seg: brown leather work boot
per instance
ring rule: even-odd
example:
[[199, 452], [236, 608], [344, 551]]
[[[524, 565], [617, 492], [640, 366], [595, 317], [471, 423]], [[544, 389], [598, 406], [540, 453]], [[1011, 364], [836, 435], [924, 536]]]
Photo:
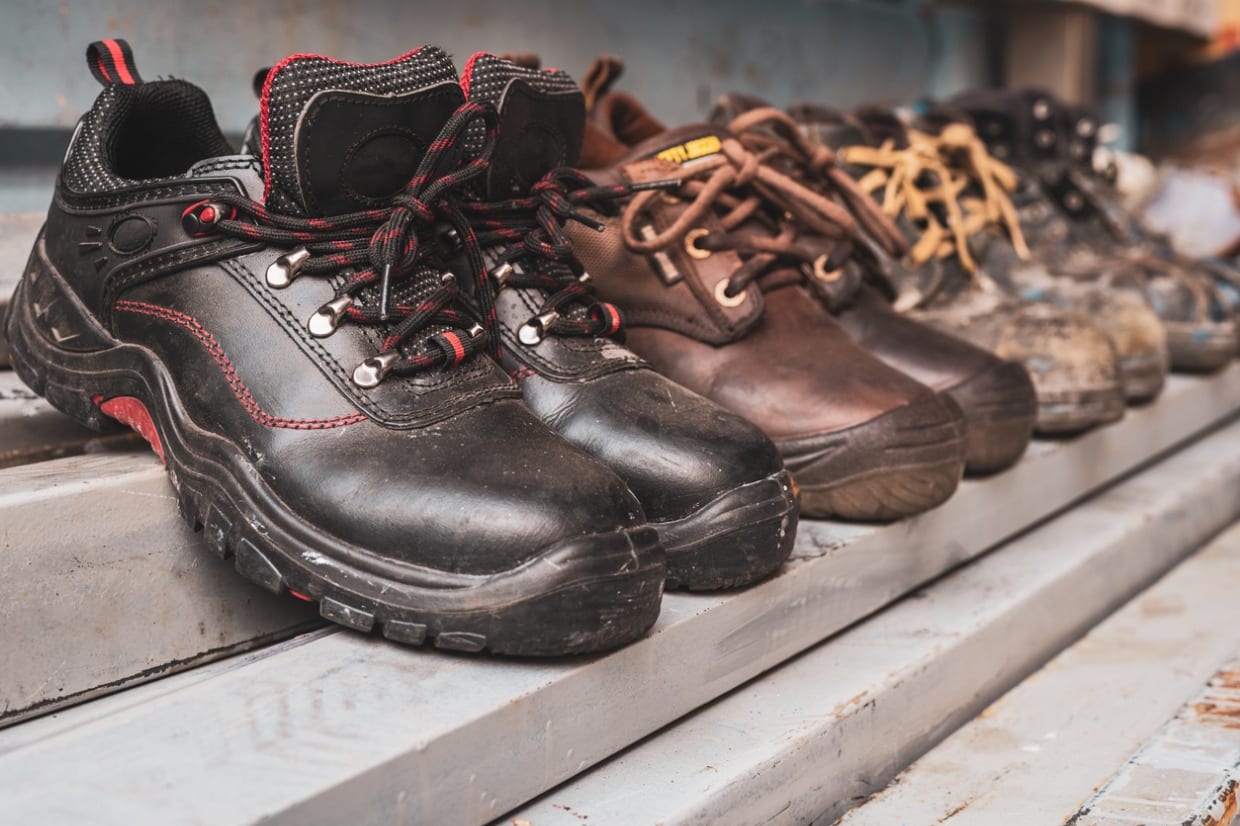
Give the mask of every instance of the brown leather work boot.
[[[984, 474], [1008, 467], [1021, 457], [1030, 440], [1037, 409], [1033, 384], [1020, 364], [998, 358], [981, 348], [896, 313], [876, 286], [851, 278], [835, 279], [838, 269], [807, 280], [811, 290], [853, 340], [891, 366], [939, 392], [948, 395], [961, 408], [966, 420], [966, 473]], [[616, 58], [599, 58], [583, 82], [594, 116], [593, 128], [607, 132], [655, 133], [663, 127], [626, 96], [607, 97], [607, 91], [623, 68]], [[818, 152], [801, 138], [790, 118], [758, 101], [733, 95], [721, 101], [726, 112], [717, 108], [716, 115], [739, 114], [756, 107], [765, 111], [747, 118], [743, 132], [733, 132], [744, 143], [751, 138], [784, 143], [799, 139], [806, 150]], [[872, 200], [854, 187], [853, 209], [869, 228], [886, 235], [896, 247], [903, 247], [904, 239]], [[779, 171], [805, 180], [805, 170], [788, 163], [791, 155], [781, 152], [771, 158]], [[760, 153], [772, 147], [761, 142], [753, 148]]]
[[[1032, 381], [1022, 365], [895, 311], [890, 304], [895, 292], [875, 258], [863, 247], [856, 250], [848, 266], [853, 269], [852, 278], [842, 271], [818, 274], [810, 281], [815, 293], [852, 338], [889, 365], [949, 396], [961, 407], [966, 419], [967, 473], [997, 472], [1018, 460], [1030, 440], [1037, 413], [1037, 399]], [[831, 150], [807, 139], [790, 116], [753, 98], [731, 93], [718, 101], [711, 119], [726, 123], [742, 144], [820, 193], [837, 195], [840, 201], [852, 205], [860, 223], [890, 255], [907, 249], [903, 234], [837, 163]]]
[[673, 190], [637, 192], [617, 216], [599, 216], [606, 225], [602, 233], [578, 226], [565, 227], [600, 296], [624, 309], [628, 346], [669, 377], [757, 423], [775, 441], [800, 488], [802, 513], [809, 516], [889, 521], [939, 505], [953, 493], [964, 466], [962, 418], [957, 406], [857, 346], [808, 289], [809, 271], [837, 269], [833, 255], [846, 257], [856, 224], [847, 211], [763, 163], [725, 130], [701, 123], [669, 131], [621, 96], [593, 100], [598, 118], [587, 131], [582, 164], [599, 183], [677, 181]]
[[[874, 193], [911, 243], [910, 251], [901, 258], [874, 250], [888, 282], [894, 309], [963, 337], [1006, 358], [1019, 360], [1033, 377], [1038, 399], [1037, 431], [1046, 434], [1070, 434], [1123, 416], [1125, 398], [1116, 340], [1132, 346], [1134, 352], [1145, 352], [1140, 338], [1111, 337], [1095, 320], [1114, 321], [1117, 316], [1086, 317], [1084, 301], [1068, 293], [1069, 284], [1041, 284], [1047, 304], [1032, 302], [1017, 277], [1025, 272], [1009, 264], [1015, 253], [996, 266], [997, 251], [1021, 246], [1019, 224], [1001, 193], [978, 194], [972, 187], [1001, 186], [992, 180], [979, 184], [955, 164], [950, 147], [936, 136], [907, 129], [889, 113], [870, 111], [847, 117], [819, 106], [800, 106], [793, 112], [811, 140], [839, 151], [844, 167], [864, 190]], [[1156, 320], [1148, 307], [1126, 308], [1140, 311], [1158, 333]], [[1152, 350], [1165, 360], [1163, 342], [1155, 334]], [[1158, 391], [1163, 371], [1156, 371]]]

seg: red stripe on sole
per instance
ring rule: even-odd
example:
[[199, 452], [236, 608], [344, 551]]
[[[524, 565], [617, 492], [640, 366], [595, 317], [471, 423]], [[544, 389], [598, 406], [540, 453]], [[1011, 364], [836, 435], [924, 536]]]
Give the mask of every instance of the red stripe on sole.
[[166, 465], [166, 458], [157, 428], [148, 410], [142, 401], [133, 397], [119, 396], [104, 401], [99, 397], [94, 397], [93, 401], [105, 415], [133, 429], [147, 441], [158, 456], [162, 463]]

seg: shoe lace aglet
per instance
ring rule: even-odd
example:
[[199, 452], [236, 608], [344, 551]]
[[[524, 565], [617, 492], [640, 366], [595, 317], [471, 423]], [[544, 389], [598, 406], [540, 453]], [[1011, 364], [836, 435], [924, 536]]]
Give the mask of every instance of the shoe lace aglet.
[[385, 264], [381, 279], [379, 314], [381, 320], [386, 322], [389, 318], [389, 296], [391, 280], [391, 264]]

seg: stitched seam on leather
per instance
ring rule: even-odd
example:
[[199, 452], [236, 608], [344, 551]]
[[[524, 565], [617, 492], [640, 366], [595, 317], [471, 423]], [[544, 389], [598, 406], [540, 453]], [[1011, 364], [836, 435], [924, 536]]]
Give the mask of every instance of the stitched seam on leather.
[[178, 198], [184, 196], [204, 195], [219, 192], [237, 192], [237, 186], [228, 182], [195, 181], [177, 186], [156, 188], [137, 191], [132, 190], [109, 194], [105, 196], [74, 193], [63, 184], [57, 189], [56, 198], [62, 205], [72, 208], [96, 209], [122, 207], [137, 203], [155, 200]]
[[169, 275], [186, 266], [222, 254], [239, 254], [253, 244], [229, 239], [223, 239], [216, 241], [210, 241], [162, 253], [156, 253], [139, 261], [123, 264], [113, 269], [105, 278], [101, 306], [108, 307], [114, 298], [139, 282], [147, 280], [152, 275]]
[[187, 314], [143, 302], [124, 300], [116, 303], [115, 310], [148, 316], [176, 324], [186, 329], [200, 341], [221, 369], [232, 391], [245, 410], [257, 423], [269, 427], [304, 430], [327, 429], [345, 426], [365, 421], [368, 417], [360, 412], [327, 419], [295, 419], [273, 416], [262, 409], [236, 371], [226, 354], [213, 335]]

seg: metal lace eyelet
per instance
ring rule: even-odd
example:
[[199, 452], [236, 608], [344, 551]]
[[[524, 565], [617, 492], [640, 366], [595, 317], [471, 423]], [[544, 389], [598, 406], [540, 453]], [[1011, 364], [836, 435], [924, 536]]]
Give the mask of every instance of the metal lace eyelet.
[[812, 270], [814, 278], [825, 283], [832, 283], [838, 281], [844, 274], [843, 268], [828, 269], [829, 257], [824, 254], [814, 259]]
[[1035, 140], [1038, 146], [1043, 148], [1047, 148], [1054, 145], [1056, 137], [1055, 133], [1048, 129], [1038, 130], [1035, 136]]
[[1038, 120], [1045, 120], [1049, 118], [1051, 114], [1051, 107], [1048, 101], [1044, 99], [1038, 99], [1033, 106], [1033, 115]]
[[521, 343], [530, 346], [536, 345], [542, 341], [548, 329], [560, 316], [554, 309], [530, 319], [518, 330], [518, 337]]
[[1065, 194], [1064, 201], [1066, 207], [1071, 211], [1075, 212], [1080, 210], [1086, 205], [1083, 197], [1079, 192], [1071, 191]]
[[497, 288], [504, 288], [515, 272], [515, 268], [510, 262], [503, 262], [498, 266], [490, 270], [490, 274], [496, 284]]
[[1076, 131], [1079, 136], [1083, 138], [1090, 138], [1094, 133], [1095, 129], [1095, 125], [1091, 119], [1087, 118], [1083, 118], [1076, 123]]
[[223, 220], [235, 218], [237, 208], [209, 201], [198, 201], [182, 212], [182, 228], [192, 237], [202, 237], [212, 232], [216, 224]]
[[733, 308], [739, 306], [745, 302], [746, 298], [746, 292], [741, 292], [733, 296], [729, 296], [727, 292], [730, 281], [729, 279], [724, 279], [716, 283], [714, 290], [714, 295], [718, 303], [725, 308]]
[[352, 376], [354, 384], [365, 389], [375, 388], [382, 381], [401, 357], [397, 351], [393, 350], [368, 358], [356, 367]]
[[703, 260], [712, 256], [712, 251], [702, 248], [697, 245], [697, 241], [701, 238], [709, 235], [710, 230], [703, 228], [695, 228], [688, 231], [684, 237], [684, 247], [687, 254], [692, 258], [699, 260]]
[[307, 328], [311, 335], [321, 338], [331, 336], [337, 329], [344, 314], [353, 304], [352, 296], [345, 295], [334, 299], [321, 307], [308, 321]]
[[267, 285], [274, 289], [283, 289], [290, 285], [297, 276], [302, 266], [309, 259], [310, 254], [304, 246], [300, 246], [290, 252], [280, 256], [268, 267], [265, 277]]

